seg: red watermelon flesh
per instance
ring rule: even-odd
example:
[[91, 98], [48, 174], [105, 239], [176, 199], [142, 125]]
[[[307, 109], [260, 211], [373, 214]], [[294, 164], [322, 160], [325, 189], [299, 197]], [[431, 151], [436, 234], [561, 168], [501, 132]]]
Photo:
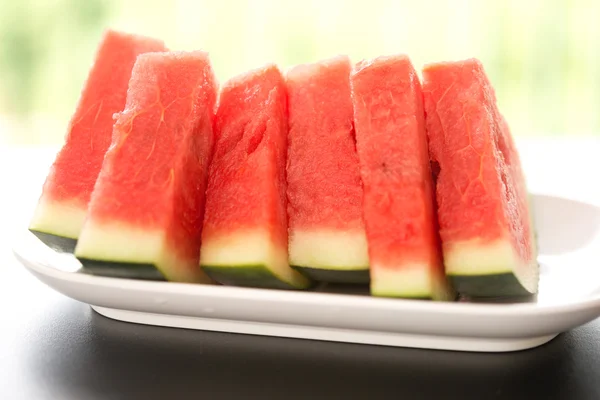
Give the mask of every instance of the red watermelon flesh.
[[[108, 151], [90, 202], [88, 215], [74, 254], [92, 270], [102, 268], [103, 273], [120, 274], [124, 269], [134, 277], [137, 266], [141, 272], [152, 265], [165, 279], [174, 281], [205, 282], [209, 280], [198, 266], [208, 164], [212, 156], [214, 108], [217, 92], [217, 85], [207, 53], [201, 51], [150, 53], [139, 56], [132, 73], [125, 110], [118, 115], [114, 128], [113, 141]], [[112, 267], [104, 263], [115, 263]]]
[[232, 285], [283, 288], [303, 288], [308, 286], [309, 281], [288, 265], [285, 163], [286, 163], [288, 122], [286, 86], [280, 70], [271, 64], [236, 77], [227, 82], [221, 90], [215, 124], [215, 130], [217, 138], [214, 157], [210, 170], [201, 251], [201, 265], [208, 274], [219, 282]]
[[106, 152], [111, 142], [114, 114], [123, 110], [125, 105], [128, 85], [134, 63], [139, 54], [165, 50], [163, 42], [155, 39], [108, 30], [101, 39], [94, 62], [82, 92], [75, 112], [70, 122], [64, 146], [57, 155], [45, 182], [42, 194], [29, 229], [40, 234], [50, 234], [73, 239], [77, 239], [85, 218], [87, 206]]
[[436, 189], [440, 230], [447, 274], [452, 278], [458, 290], [466, 295], [479, 296], [497, 296], [536, 293], [539, 274], [527, 192], [518, 154], [508, 124], [499, 111], [494, 91], [481, 63], [475, 59], [454, 62], [439, 63], [426, 66], [423, 72], [425, 107], [431, 159], [440, 166]]
[[313, 63], [294, 66], [287, 74], [289, 97], [290, 126], [287, 167], [290, 263], [319, 280], [342, 281], [353, 272], [361, 271], [368, 280], [369, 261], [363, 216], [363, 191], [354, 134], [352, 102], [350, 92], [350, 78], [351, 66], [349, 58], [344, 55]]
[[435, 214], [433, 186], [427, 143], [421, 86], [419, 79], [408, 57], [403, 55], [378, 58], [358, 63], [351, 77], [357, 147], [364, 187], [364, 212], [370, 260], [371, 294], [380, 296], [442, 299], [453, 299], [454, 295], [445, 276]]

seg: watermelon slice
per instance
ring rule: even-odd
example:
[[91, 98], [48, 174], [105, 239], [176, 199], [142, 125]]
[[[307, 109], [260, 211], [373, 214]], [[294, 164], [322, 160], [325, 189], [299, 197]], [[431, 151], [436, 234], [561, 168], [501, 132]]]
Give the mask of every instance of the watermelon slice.
[[214, 108], [217, 91], [216, 83], [207, 53], [196, 51], [151, 53], [140, 55], [134, 65], [125, 108], [118, 116], [114, 128], [113, 141], [108, 151], [92, 195], [86, 220], [74, 253], [88, 271], [100, 275], [156, 279], [185, 282], [211, 282], [198, 266], [208, 164], [212, 155]]
[[201, 266], [212, 278], [223, 284], [272, 288], [300, 289], [309, 287], [310, 281], [288, 265], [285, 167], [287, 139], [287, 97], [284, 79], [278, 68], [271, 64], [259, 69], [250, 71], [227, 82], [222, 89], [215, 124], [217, 139], [214, 157], [210, 170], [201, 251]]
[[370, 260], [370, 285], [372, 294], [378, 296], [420, 298], [447, 300], [456, 298], [444, 272], [435, 211], [433, 186], [426, 136], [421, 86], [419, 79], [408, 57], [403, 55], [378, 58], [358, 63], [351, 76], [357, 146], [364, 189], [364, 213]]
[[147, 52], [165, 50], [163, 42], [155, 39], [108, 30], [101, 39], [96, 56], [75, 112], [71, 119], [65, 143], [55, 159], [47, 177], [29, 228], [35, 234], [45, 243], [60, 250], [72, 252], [84, 222], [87, 208], [95, 182], [100, 171], [104, 156], [111, 142], [112, 128], [114, 123], [113, 114], [122, 111], [125, 104], [128, 84], [134, 63], [138, 55]]
[[437, 178], [437, 196], [439, 221], [446, 271], [460, 293], [474, 297], [491, 297], [529, 295], [537, 292], [539, 272], [537, 253], [526, 188], [518, 153], [513, 141], [508, 125], [497, 107], [495, 93], [481, 63], [476, 58], [461, 61], [431, 64], [424, 68], [424, 97], [431, 159], [439, 172]]
[[369, 281], [369, 266], [368, 249], [363, 218], [363, 191], [354, 135], [353, 116], [349, 77], [351, 70], [350, 59], [344, 55], [311, 64], [298, 65], [287, 72], [287, 82], [289, 93], [289, 115], [290, 124], [287, 168], [289, 229], [289, 253], [290, 264], [317, 280], [330, 282], [365, 283]]

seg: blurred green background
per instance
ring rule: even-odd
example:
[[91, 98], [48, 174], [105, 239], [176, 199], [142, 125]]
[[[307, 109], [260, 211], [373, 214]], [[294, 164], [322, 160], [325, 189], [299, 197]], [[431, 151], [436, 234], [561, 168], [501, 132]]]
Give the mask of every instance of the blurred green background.
[[62, 143], [66, 126], [75, 106], [102, 31], [109, 27], [162, 38], [171, 49], [203, 49], [209, 51], [218, 77], [222, 81], [245, 70], [274, 60], [284, 69], [294, 64], [313, 61], [342, 53], [350, 55], [354, 61], [383, 54], [408, 53], [417, 68], [428, 62], [476, 57], [482, 61], [496, 89], [501, 109], [508, 119], [516, 135], [600, 135], [600, 23], [600, 2], [591, 0], [517, 0], [489, 1], [467, 0], [432, 1], [372, 0], [367, 1], [313, 0], [292, 1], [280, 0], [213, 1], [117, 0], [0, 0], [0, 144], [31, 145], [56, 145]]

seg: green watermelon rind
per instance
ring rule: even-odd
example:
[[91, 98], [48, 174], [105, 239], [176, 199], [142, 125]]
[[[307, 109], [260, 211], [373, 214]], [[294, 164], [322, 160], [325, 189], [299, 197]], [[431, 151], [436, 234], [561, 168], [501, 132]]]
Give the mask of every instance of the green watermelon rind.
[[74, 253], [75, 248], [77, 243], [77, 239], [61, 235], [51, 232], [32, 229], [28, 230], [39, 239], [43, 243], [47, 246], [55, 251], [62, 253]]
[[498, 272], [485, 275], [456, 275], [452, 274], [448, 275], [450, 280], [458, 292], [466, 294], [470, 297], [479, 298], [483, 298], [488, 297], [492, 298], [497, 297], [515, 297], [535, 294], [529, 291], [523, 286], [514, 273], [510, 272]]
[[292, 265], [293, 268], [312, 279], [319, 282], [337, 283], [368, 284], [370, 280], [370, 276], [369, 275], [370, 271], [369, 267], [344, 267], [343, 269], [339, 267], [327, 268], [329, 267], [311, 267]]
[[304, 277], [290, 281], [283, 279], [273, 272], [267, 265], [259, 264], [228, 266], [222, 265], [207, 265], [201, 264], [202, 270], [210, 277], [218, 283], [229, 286], [239, 286], [259, 288], [292, 290], [307, 289], [311, 288], [315, 284]]
[[78, 258], [78, 260], [82, 265], [81, 272], [97, 276], [118, 278], [163, 281], [167, 280], [161, 271], [155, 264], [147, 263], [123, 262], [115, 262], [82, 258]]

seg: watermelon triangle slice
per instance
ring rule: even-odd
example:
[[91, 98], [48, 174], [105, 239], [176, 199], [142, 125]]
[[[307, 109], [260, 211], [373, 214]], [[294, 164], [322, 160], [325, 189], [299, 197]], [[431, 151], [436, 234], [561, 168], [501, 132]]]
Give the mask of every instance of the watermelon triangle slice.
[[424, 94], [430, 153], [433, 163], [438, 166], [437, 189], [438, 213], [446, 272], [460, 293], [474, 297], [492, 297], [530, 295], [538, 291], [539, 268], [537, 261], [537, 251], [525, 180], [520, 161], [508, 124], [499, 111], [494, 90], [479, 60], [470, 59], [459, 61], [430, 64], [424, 68]]
[[305, 289], [312, 283], [308, 279], [288, 266], [286, 195], [286, 183], [285, 170], [288, 132], [287, 95], [284, 79], [279, 69], [274, 65], [268, 65], [234, 78], [224, 84], [221, 91], [215, 125], [217, 139], [214, 158], [210, 169], [201, 253], [201, 264], [204, 270], [218, 282], [231, 285], [289, 289]]
[[369, 260], [363, 216], [363, 191], [353, 125], [353, 109], [350, 91], [350, 74], [352, 67], [348, 56], [338, 56], [309, 64], [297, 65], [288, 71], [286, 77], [289, 93], [290, 126], [287, 167], [290, 263], [297, 269], [319, 281], [347, 283], [367, 283], [369, 279]]
[[370, 259], [370, 283], [371, 293], [377, 296], [450, 300], [456, 297], [445, 275], [439, 239], [434, 201], [434, 191], [429, 160], [421, 86], [419, 79], [408, 57], [403, 55], [376, 58], [358, 63], [351, 76], [357, 146], [364, 189], [364, 212]]
[[42, 193], [28, 228], [45, 243], [60, 250], [72, 252], [84, 222], [88, 204], [106, 152], [111, 142], [113, 123], [113, 115], [123, 110], [126, 100], [128, 84], [133, 66], [138, 55], [148, 52], [154, 52], [167, 50], [162, 41], [147, 37], [107, 29], [100, 41], [93, 65], [90, 70], [76, 109], [71, 119], [64, 145], [57, 155], [44, 184]]
[[214, 109], [217, 92], [217, 85], [207, 53], [201, 51], [146, 53], [138, 57], [132, 72], [125, 109], [118, 114], [113, 133], [113, 141], [108, 151], [92, 195], [86, 220], [75, 250], [76, 257], [81, 260], [86, 270], [99, 275], [153, 279], [164, 279], [181, 282], [212, 282], [199, 267], [199, 255], [208, 165], [212, 156]]

